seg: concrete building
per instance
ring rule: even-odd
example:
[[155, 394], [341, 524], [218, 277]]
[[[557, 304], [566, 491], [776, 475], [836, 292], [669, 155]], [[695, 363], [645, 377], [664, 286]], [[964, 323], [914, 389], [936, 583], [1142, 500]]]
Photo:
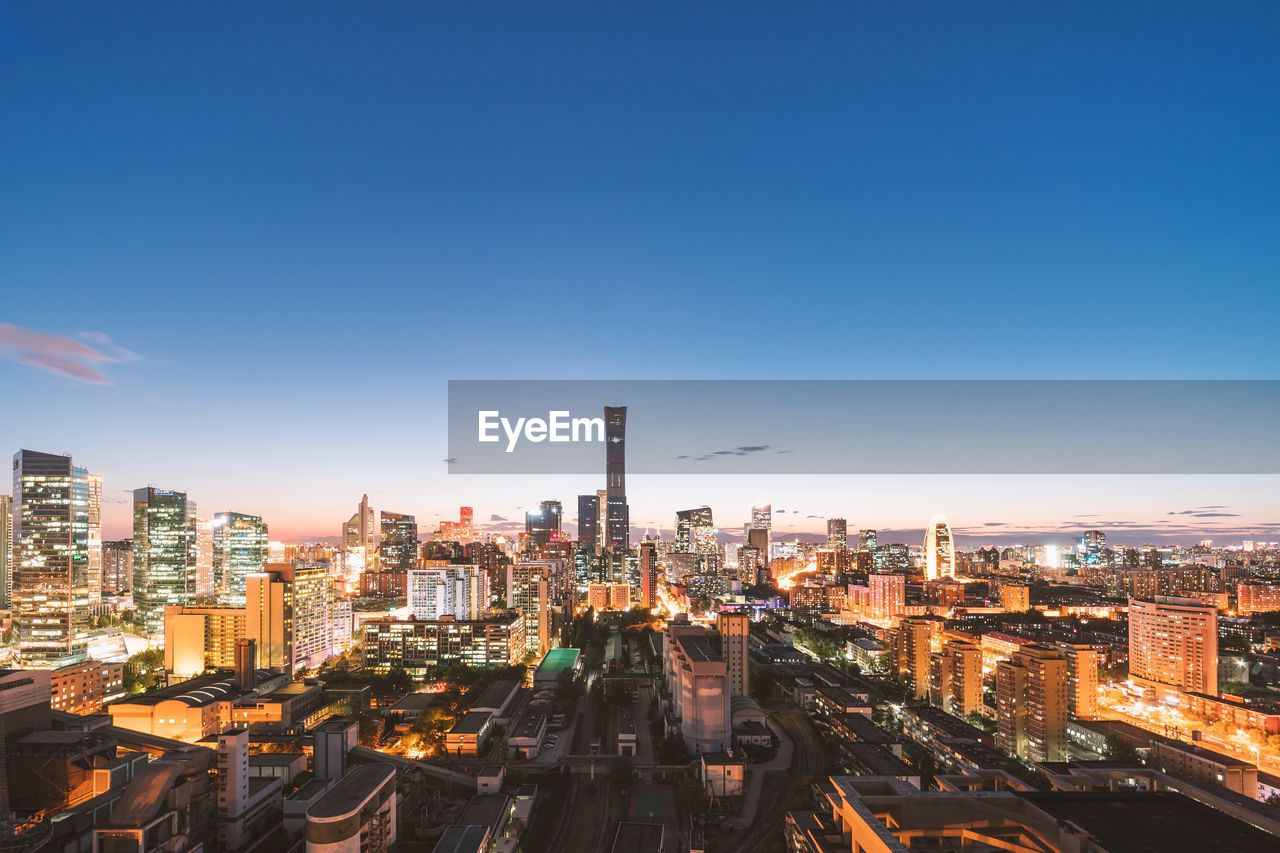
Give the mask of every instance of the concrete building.
[[1156, 596], [1151, 600], [1129, 599], [1129, 669], [1132, 680], [1151, 689], [1161, 697], [1181, 691], [1197, 692], [1213, 695], [1218, 693], [1217, 659], [1218, 645], [1217, 610], [1194, 599]]
[[386, 853], [395, 843], [397, 837], [396, 814], [396, 771], [390, 764], [373, 763], [356, 767], [347, 773], [306, 811], [306, 853]]
[[428, 621], [450, 617], [461, 621], [481, 619], [488, 610], [489, 596], [488, 575], [476, 565], [449, 565], [415, 569], [408, 571], [408, 605], [413, 618]]
[[526, 656], [525, 629], [526, 621], [522, 614], [510, 611], [504, 614], [475, 621], [438, 620], [434, 621], [379, 619], [365, 621], [362, 627], [364, 666], [382, 674], [399, 666], [414, 675], [423, 675], [428, 667], [456, 662], [477, 666], [519, 664]]
[[746, 613], [721, 612], [717, 615], [716, 626], [721, 639], [721, 649], [727, 668], [731, 697], [750, 696], [749, 640], [750, 634], [750, 620]]
[[718, 637], [712, 632], [668, 622], [664, 644], [668, 682], [672, 696], [673, 710], [686, 746], [696, 755], [726, 752], [730, 748], [732, 736], [730, 709], [731, 692], [726, 663], [719, 649]]
[[1063, 761], [1068, 757], [1067, 710], [1067, 661], [1053, 649], [1035, 644], [1022, 647], [1009, 661], [1002, 661], [997, 668], [997, 746], [1008, 754], [1031, 761]]
[[96, 714], [102, 710], [104, 704], [124, 696], [123, 677], [124, 664], [95, 661], [88, 661], [55, 669], [50, 673], [51, 683], [51, 709], [81, 715]]

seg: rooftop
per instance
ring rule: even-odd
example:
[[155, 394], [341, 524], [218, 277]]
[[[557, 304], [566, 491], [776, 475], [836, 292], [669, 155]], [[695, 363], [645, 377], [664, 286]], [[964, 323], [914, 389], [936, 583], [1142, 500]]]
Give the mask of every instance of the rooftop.
[[473, 734], [477, 735], [491, 722], [492, 714], [487, 711], [469, 711], [453, 725], [448, 734]]
[[505, 707], [519, 688], [519, 681], [505, 679], [492, 682], [471, 704], [472, 709], [498, 711]]
[[511, 803], [511, 799], [508, 795], [499, 793], [477, 794], [468, 801], [456, 825], [467, 825], [484, 826], [496, 830], [502, 823]]
[[575, 667], [581, 652], [577, 649], [562, 648], [549, 650], [539, 665], [535, 673], [536, 676], [556, 676], [561, 672]]
[[1178, 794], [1169, 792], [1025, 792], [1018, 795], [1059, 821], [1070, 821], [1091, 834], [1093, 843], [1102, 848], [1130, 853], [1177, 853], [1181, 851], [1231, 851], [1235, 853], [1260, 853], [1277, 850], [1277, 840], [1271, 835]]
[[620, 822], [615, 833], [611, 853], [653, 853], [662, 849], [664, 838], [664, 827], [660, 824], [628, 822]]
[[484, 850], [490, 834], [488, 826], [470, 825], [457, 825], [446, 828], [431, 853], [479, 853]]
[[325, 794], [308, 809], [306, 817], [320, 821], [334, 821], [353, 814], [372, 798], [376, 797], [383, 786], [395, 778], [395, 768], [389, 764], [373, 763], [358, 766], [348, 772]]

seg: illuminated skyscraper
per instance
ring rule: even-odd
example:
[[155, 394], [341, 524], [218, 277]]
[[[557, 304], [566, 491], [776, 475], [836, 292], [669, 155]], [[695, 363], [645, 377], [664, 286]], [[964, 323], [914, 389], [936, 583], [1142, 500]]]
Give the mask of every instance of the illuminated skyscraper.
[[606, 469], [606, 504], [604, 508], [606, 533], [605, 546], [610, 549], [629, 549], [629, 508], [626, 501], [625, 484], [625, 437], [627, 407], [618, 407], [605, 407]]
[[1086, 565], [1097, 565], [1106, 546], [1106, 535], [1103, 531], [1095, 530], [1089, 530], [1084, 533], [1081, 540], [1083, 560]]
[[955, 551], [953, 537], [945, 517], [941, 514], [936, 514], [930, 521], [925, 534], [924, 544], [925, 566], [925, 576], [927, 580], [934, 580], [944, 577], [955, 577]]
[[164, 629], [164, 607], [189, 604], [195, 595], [196, 575], [196, 509], [185, 493], [147, 487], [135, 490], [133, 495], [134, 565], [133, 596], [136, 610], [148, 635], [160, 636]]
[[753, 506], [751, 512], [751, 528], [763, 529], [767, 530], [771, 529], [771, 504], [767, 504], [760, 506]]
[[345, 571], [352, 574], [375, 569], [377, 564], [376, 556], [374, 514], [366, 493], [353, 516], [343, 526], [342, 540], [343, 562]]
[[578, 506], [577, 531], [579, 547], [585, 551], [594, 553], [598, 546], [599, 541], [598, 536], [599, 529], [600, 507], [599, 499], [596, 494], [578, 495]]
[[219, 600], [226, 605], [239, 606], [245, 603], [245, 578], [250, 574], [262, 572], [266, 566], [268, 551], [268, 529], [261, 517], [233, 512], [216, 513], [213, 520], [213, 574]]
[[658, 602], [657, 591], [658, 568], [656, 543], [651, 540], [647, 539], [640, 544], [639, 552], [640, 574], [639, 600], [641, 608], [648, 609], [656, 607]]
[[718, 551], [711, 508], [705, 505], [693, 509], [678, 511], [676, 518], [676, 528], [675, 551], [684, 553], [714, 554]]
[[379, 564], [381, 571], [406, 572], [416, 567], [418, 554], [418, 529], [415, 516], [385, 511], [380, 511], [381, 542], [379, 548]]
[[195, 596], [200, 597], [209, 597], [214, 595], [215, 589], [213, 565], [213, 523], [210, 519], [196, 518], [196, 575]]
[[75, 662], [87, 657], [89, 489], [86, 470], [73, 466], [71, 457], [21, 450], [14, 456], [13, 523], [14, 553], [11, 598], [22, 656], [45, 662]]
[[101, 602], [102, 586], [102, 567], [103, 563], [101, 517], [102, 479], [101, 475], [87, 474], [87, 483], [89, 492], [88, 541], [88, 587], [90, 604]]
[[526, 529], [527, 547], [532, 552], [536, 552], [552, 542], [562, 539], [562, 504], [555, 500], [543, 500], [537, 510], [526, 510]]
[[132, 539], [103, 542], [103, 592], [114, 594], [131, 589], [133, 578], [133, 562]]
[[859, 551], [866, 552], [871, 552], [875, 550], [877, 546], [877, 531], [873, 529], [865, 529], [860, 532], [859, 541]]
[[845, 519], [841, 518], [831, 518], [827, 520], [827, 547], [830, 549], [847, 549], [847, 523]]
[[13, 556], [12, 499], [10, 495], [0, 495], [0, 608], [6, 609], [10, 608], [10, 593], [12, 581], [12, 560]]

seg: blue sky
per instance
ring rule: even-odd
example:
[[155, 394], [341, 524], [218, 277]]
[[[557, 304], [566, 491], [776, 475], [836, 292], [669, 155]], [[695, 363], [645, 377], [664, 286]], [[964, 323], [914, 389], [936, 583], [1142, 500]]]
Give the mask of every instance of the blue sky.
[[[462, 502], [508, 519], [522, 506], [595, 488], [595, 482], [445, 477], [443, 405], [447, 378], [1275, 378], [1280, 257], [1280, 7], [1268, 4], [812, 4], [801, 11], [770, 3], [599, 8], [600, 4], [493, 4], [481, 10], [420, 4], [33, 4], [6, 7], [0, 21], [0, 254], [4, 293], [0, 380], [14, 404], [0, 429], [6, 447], [66, 451], [106, 477], [110, 495], [148, 483], [189, 490], [203, 509], [261, 511], [282, 535], [330, 534], [366, 489], [378, 505], [437, 519]], [[674, 479], [632, 482], [635, 518], [664, 521], [680, 506], [710, 502], [727, 525], [745, 517], [744, 488], [862, 525], [912, 527], [942, 509], [963, 529], [995, 521], [1049, 528], [1085, 512], [1144, 522], [1199, 505], [1230, 505], [1243, 525], [1277, 520], [1273, 477], [1108, 487], [1070, 481], [970, 483], [799, 479], [756, 484]], [[91, 356], [23, 330], [62, 336], [96, 348]], [[108, 508], [109, 531], [128, 532], [124, 503]]]

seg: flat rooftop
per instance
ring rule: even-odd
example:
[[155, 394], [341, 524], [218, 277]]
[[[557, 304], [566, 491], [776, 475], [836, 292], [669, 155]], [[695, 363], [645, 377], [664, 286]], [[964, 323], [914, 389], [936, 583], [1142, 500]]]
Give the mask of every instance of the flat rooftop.
[[705, 636], [678, 636], [675, 641], [679, 644], [691, 661], [700, 662], [722, 662], [723, 658], [719, 650]]
[[498, 711], [504, 708], [510, 701], [520, 686], [517, 680], [500, 680], [492, 683], [479, 695], [471, 705], [472, 709]]
[[431, 853], [480, 853], [484, 850], [490, 835], [489, 827], [476, 825], [456, 825], [446, 828]]
[[1280, 844], [1274, 836], [1176, 793], [1163, 792], [1024, 792], [1018, 795], [1058, 820], [1070, 821], [1090, 833], [1098, 847], [1129, 853], [1176, 853], [1196, 851], [1231, 851], [1235, 853], [1274, 853]]
[[664, 838], [664, 828], [661, 824], [628, 822], [622, 822], [617, 827], [610, 853], [655, 853], [662, 850]]
[[502, 823], [511, 803], [511, 799], [508, 795], [499, 793], [491, 794], [477, 794], [468, 801], [456, 825], [464, 825], [483, 826], [495, 831]]
[[378, 793], [385, 784], [395, 778], [395, 768], [390, 764], [373, 763], [358, 766], [348, 772], [325, 794], [307, 810], [308, 817], [324, 821], [337, 819], [353, 814]]
[[448, 734], [473, 734], [478, 735], [489, 723], [492, 717], [491, 713], [487, 711], [469, 711], [453, 725]]
[[540, 676], [551, 677], [558, 676], [560, 672], [576, 667], [580, 654], [580, 650], [563, 648], [549, 650], [535, 671], [535, 677]]

